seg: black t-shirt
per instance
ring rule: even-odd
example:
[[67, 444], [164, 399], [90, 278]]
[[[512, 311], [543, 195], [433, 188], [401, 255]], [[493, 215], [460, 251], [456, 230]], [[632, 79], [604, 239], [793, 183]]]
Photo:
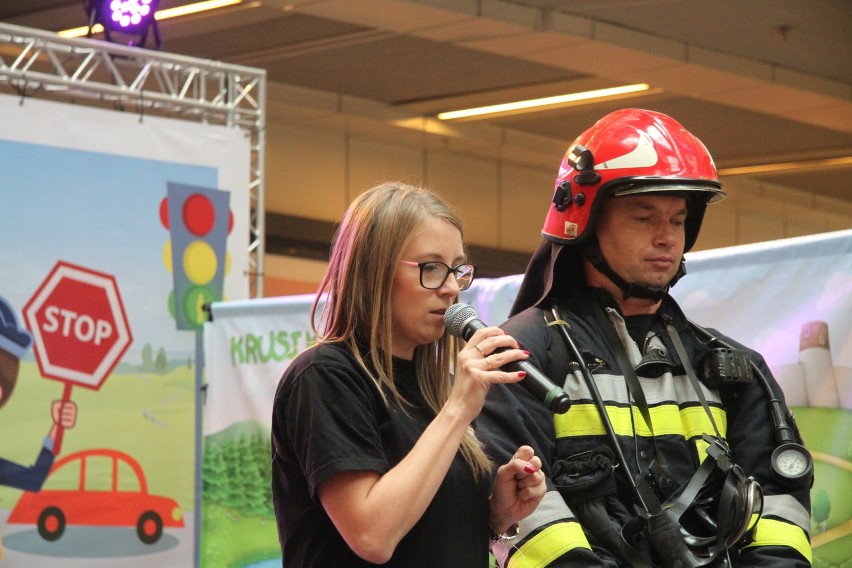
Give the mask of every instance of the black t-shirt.
[[629, 316], [624, 316], [624, 320], [629, 334], [637, 345], [640, 351], [644, 353], [644, 346], [647, 334], [657, 317], [656, 313], [652, 314], [641, 314]]
[[[435, 415], [425, 404], [417, 387], [413, 362], [394, 359], [395, 382], [412, 406], [406, 408], [407, 414], [390, 399], [386, 407], [373, 381], [363, 372], [348, 349], [333, 345], [323, 345], [308, 350], [299, 355], [285, 371], [275, 394], [272, 428], [273, 462], [272, 490], [285, 567], [345, 568], [373, 565], [355, 556], [341, 537], [319, 502], [317, 488], [321, 482], [342, 471], [369, 470], [383, 474], [397, 464], [411, 449]], [[477, 483], [459, 452], [433, 500], [422, 517], [398, 545], [392, 558], [385, 566], [409, 568], [443, 566], [485, 568], [488, 562], [488, 500], [490, 482]]]

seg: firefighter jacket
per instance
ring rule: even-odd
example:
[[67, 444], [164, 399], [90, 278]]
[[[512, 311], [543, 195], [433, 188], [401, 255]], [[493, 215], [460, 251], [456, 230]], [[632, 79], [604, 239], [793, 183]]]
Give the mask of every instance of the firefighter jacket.
[[[769, 459], [776, 446], [766, 393], [758, 382], [717, 390], [700, 385], [706, 407], [684, 372], [683, 364], [697, 365], [711, 349], [700, 341], [672, 297], [666, 295], [657, 314], [645, 317], [641, 346], [633, 340], [615, 301], [601, 289], [579, 295], [555, 301], [564, 322], [600, 394], [625, 463], [620, 463], [611, 445], [600, 414], [566, 342], [555, 330], [550, 300], [517, 313], [501, 326], [531, 353], [529, 361], [565, 390], [573, 402], [565, 414], [554, 414], [518, 384], [493, 384], [477, 424], [496, 463], [502, 463], [522, 444], [531, 445], [542, 459], [549, 490], [537, 510], [521, 523], [520, 537], [509, 545], [491, 547], [501, 567], [516, 568], [616, 566], [663, 566], [667, 564], [642, 532], [630, 532], [637, 516], [637, 500], [626, 474], [645, 477], [662, 502], [688, 482], [706, 457], [707, 435], [718, 434], [728, 442], [734, 462], [760, 483], [764, 496], [762, 514], [749, 536], [731, 547], [714, 566], [807, 566], [811, 565], [809, 484], [793, 490], [773, 479]], [[615, 348], [623, 348], [637, 375], [648, 411], [642, 413], [619, 368]], [[801, 439], [778, 386], [761, 355], [725, 338], [745, 352], [767, 377], [781, 401], [796, 438]], [[716, 534], [699, 512], [682, 518], [686, 530], [709, 541]], [[690, 362], [680, 361], [664, 325], [671, 323], [686, 350]], [[600, 326], [602, 321], [610, 324], [622, 346], [611, 346]], [[712, 502], [712, 486], [697, 496], [697, 501]], [[600, 309], [606, 319], [592, 317], [591, 309]], [[703, 510], [711, 517], [718, 512], [711, 505]], [[624, 550], [624, 534], [633, 546]]]

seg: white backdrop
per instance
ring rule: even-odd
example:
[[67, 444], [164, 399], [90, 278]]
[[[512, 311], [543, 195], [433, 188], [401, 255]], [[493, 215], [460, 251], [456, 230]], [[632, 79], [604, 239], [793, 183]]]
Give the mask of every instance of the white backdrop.
[[[817, 482], [813, 492], [824, 491], [836, 496], [844, 485], [852, 482], [852, 346], [852, 230], [814, 236], [687, 254], [688, 274], [671, 290], [691, 319], [702, 326], [714, 328], [763, 353], [793, 407], [806, 418], [798, 421], [817, 462]], [[240, 302], [224, 302], [213, 306], [213, 321], [205, 325], [205, 349], [208, 370], [207, 433], [212, 434], [242, 422], [264, 424], [268, 433], [273, 393], [286, 364], [312, 340], [308, 312], [313, 296], [305, 295]], [[521, 274], [497, 279], [477, 279], [459, 300], [472, 305], [485, 323], [499, 324], [506, 318], [521, 280]], [[852, 504], [835, 500], [828, 526], [839, 526], [852, 519]], [[828, 531], [815, 536], [813, 545], [832, 542], [847, 535], [842, 529], [835, 533]]]

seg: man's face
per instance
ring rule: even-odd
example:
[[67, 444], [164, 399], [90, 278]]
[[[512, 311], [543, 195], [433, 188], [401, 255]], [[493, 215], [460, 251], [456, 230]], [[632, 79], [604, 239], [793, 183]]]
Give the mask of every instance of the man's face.
[[596, 224], [596, 233], [602, 255], [614, 271], [628, 282], [656, 288], [664, 288], [676, 274], [683, 255], [685, 244], [685, 221], [687, 213], [686, 200], [681, 197], [654, 195], [635, 195], [606, 199], [601, 215]]

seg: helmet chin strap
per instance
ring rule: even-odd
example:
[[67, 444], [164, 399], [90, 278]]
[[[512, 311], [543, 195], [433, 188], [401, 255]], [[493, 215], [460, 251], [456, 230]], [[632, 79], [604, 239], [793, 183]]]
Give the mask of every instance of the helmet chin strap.
[[676, 274], [666, 286], [661, 288], [647, 286], [636, 283], [629, 283], [614, 271], [603, 257], [596, 239], [592, 238], [582, 249], [582, 253], [597, 270], [609, 279], [622, 290], [624, 300], [631, 297], [652, 300], [656, 302], [662, 300], [673, 285], [686, 273], [685, 260], [682, 258]]

